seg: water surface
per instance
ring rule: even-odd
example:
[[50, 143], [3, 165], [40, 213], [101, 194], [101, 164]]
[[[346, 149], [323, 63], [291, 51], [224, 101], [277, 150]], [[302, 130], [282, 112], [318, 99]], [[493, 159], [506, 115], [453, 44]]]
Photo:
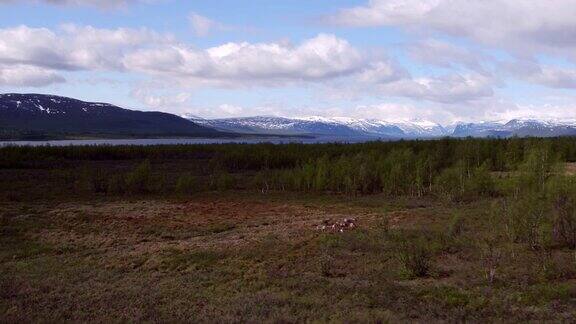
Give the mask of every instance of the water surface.
[[226, 144], [230, 143], [245, 144], [271, 143], [276, 144], [301, 143], [304, 144], [330, 143], [358, 143], [377, 140], [377, 138], [365, 137], [346, 137], [324, 136], [312, 137], [314, 138], [289, 137], [236, 138], [191, 138], [169, 139], [104, 139], [82, 140], [59, 140], [37, 141], [10, 141], [0, 142], [0, 146], [84, 146], [88, 145], [92, 146], [105, 145], [117, 146], [122, 145], [141, 145], [145, 146], [154, 145], [174, 145], [197, 144]]

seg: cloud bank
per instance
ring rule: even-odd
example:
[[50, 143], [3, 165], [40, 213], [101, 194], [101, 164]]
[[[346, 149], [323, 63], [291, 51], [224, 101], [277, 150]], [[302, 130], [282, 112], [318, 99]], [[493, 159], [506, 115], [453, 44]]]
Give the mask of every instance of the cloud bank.
[[407, 29], [429, 30], [453, 36], [462, 37], [492, 46], [506, 48], [518, 54], [541, 52], [547, 52], [567, 55], [574, 59], [576, 55], [573, 51], [576, 47], [576, 2], [572, 0], [552, 0], [548, 1], [534, 0], [370, 0], [365, 6], [342, 9], [336, 14], [328, 17], [327, 21], [334, 24], [359, 27], [376, 26], [391, 26]]
[[[147, 29], [100, 29], [89, 26], [63, 25], [57, 30], [20, 26], [0, 30], [0, 69], [5, 77], [3, 84], [23, 86], [56, 83], [65, 79], [57, 73], [77, 71], [111, 71], [143, 74], [169, 83], [187, 87], [202, 86], [236, 88], [261, 86], [272, 87], [306, 83], [323, 83], [327, 85], [336, 80], [361, 85], [376, 95], [397, 96], [448, 103], [459, 101], [467, 101], [493, 94], [488, 79], [479, 75], [454, 73], [437, 77], [413, 77], [397, 63], [383, 55], [373, 55], [351, 45], [348, 41], [331, 34], [320, 34], [295, 45], [287, 42], [253, 43], [228, 43], [200, 50], [189, 44], [178, 42], [172, 35], [158, 33]], [[16, 78], [5, 66], [14, 64], [42, 76], [43, 83], [34, 78]]]

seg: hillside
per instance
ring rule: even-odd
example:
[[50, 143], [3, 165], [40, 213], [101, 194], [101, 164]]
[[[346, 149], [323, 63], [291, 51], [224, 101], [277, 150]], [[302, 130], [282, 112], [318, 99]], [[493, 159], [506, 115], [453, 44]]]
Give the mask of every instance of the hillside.
[[70, 98], [49, 95], [33, 94], [0, 94], [0, 139], [34, 139], [57, 138], [86, 137], [210, 137], [229, 135], [206, 126], [202, 126], [178, 116], [161, 112], [147, 112], [124, 109], [107, 103], [100, 103], [86, 102]]

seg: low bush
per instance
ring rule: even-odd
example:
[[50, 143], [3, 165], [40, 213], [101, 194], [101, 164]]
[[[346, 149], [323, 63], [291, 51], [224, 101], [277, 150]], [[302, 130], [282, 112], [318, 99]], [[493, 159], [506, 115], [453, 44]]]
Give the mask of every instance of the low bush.
[[196, 179], [192, 174], [186, 174], [181, 176], [180, 176], [177, 181], [175, 191], [179, 194], [191, 194], [197, 191], [197, 187], [198, 187]]
[[399, 248], [399, 259], [405, 269], [411, 277], [426, 277], [430, 274], [432, 263], [432, 252], [427, 240], [420, 238], [416, 238], [414, 239], [406, 239], [401, 242]]
[[448, 225], [448, 233], [447, 233], [450, 238], [454, 239], [460, 236], [462, 233], [464, 229], [464, 220], [463, 216], [459, 213], [455, 213], [452, 217]]
[[135, 194], [148, 193], [152, 191], [152, 187], [151, 166], [149, 161], [145, 160], [132, 171], [127, 174], [125, 182], [126, 186], [126, 190], [130, 193]]
[[552, 179], [547, 183], [547, 193], [552, 205], [552, 238], [555, 243], [560, 246], [572, 249], [576, 249], [576, 181], [574, 177], [559, 176]]
[[512, 199], [508, 201], [504, 210], [507, 229], [509, 238], [514, 242], [519, 243], [527, 243], [534, 251], [543, 247], [549, 242], [550, 223], [548, 215], [550, 211], [547, 203], [537, 194], [531, 193], [525, 195], [518, 199]]
[[226, 172], [222, 172], [217, 174], [212, 178], [211, 185], [212, 190], [224, 191], [228, 190], [235, 189], [236, 185], [236, 182], [234, 177]]

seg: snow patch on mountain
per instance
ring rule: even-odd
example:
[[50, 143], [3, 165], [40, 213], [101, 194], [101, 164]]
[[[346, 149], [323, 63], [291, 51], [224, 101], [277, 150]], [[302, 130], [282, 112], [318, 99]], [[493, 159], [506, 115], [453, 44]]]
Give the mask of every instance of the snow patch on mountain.
[[360, 119], [345, 117], [331, 117], [313, 116], [289, 118], [279, 117], [269, 117], [263, 116], [219, 119], [204, 119], [185, 115], [185, 117], [197, 123], [217, 128], [235, 131], [248, 132], [286, 134], [300, 134], [346, 136], [356, 136], [384, 138], [433, 138], [447, 135], [446, 130], [439, 124], [423, 120], [405, 121], [388, 121], [373, 119]]
[[562, 136], [576, 136], [576, 119], [548, 119], [520, 118], [507, 121], [503, 120], [475, 122], [460, 122], [444, 126], [434, 122], [420, 119], [406, 120], [392, 120], [364, 119], [345, 117], [332, 117], [312, 116], [291, 118], [262, 116], [220, 119], [205, 119], [186, 116], [193, 121], [204, 125], [226, 130], [247, 133], [287, 134], [332, 135], [337, 136], [357, 136], [377, 138], [396, 139], [404, 138], [409, 139], [422, 138], [459, 137], [487, 137], [534, 136], [539, 137]]
[[27, 95], [11, 94], [0, 94], [0, 98], [4, 104], [0, 105], [0, 109], [7, 109], [13, 107], [30, 113], [52, 115], [61, 115], [66, 114], [70, 107], [74, 107], [81, 106], [81, 111], [85, 113], [90, 113], [97, 109], [106, 108], [116, 108], [115, 106], [105, 103], [95, 103], [83, 102], [75, 99], [57, 96], [49, 95], [31, 94]]

